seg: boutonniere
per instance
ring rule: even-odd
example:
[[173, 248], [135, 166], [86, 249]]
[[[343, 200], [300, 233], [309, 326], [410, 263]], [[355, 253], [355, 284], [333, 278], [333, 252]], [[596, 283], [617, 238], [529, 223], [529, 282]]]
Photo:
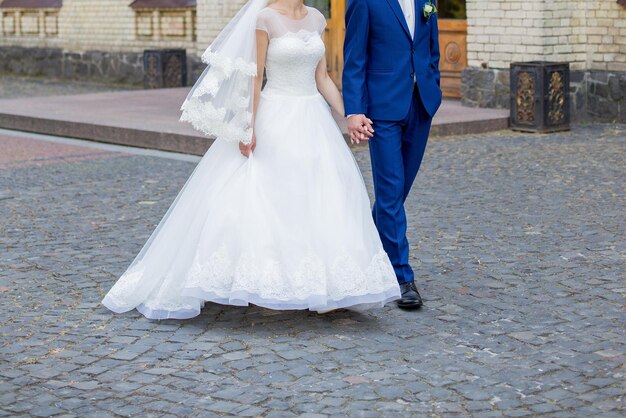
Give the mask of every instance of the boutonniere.
[[423, 14], [426, 20], [428, 20], [433, 14], [437, 13], [437, 9], [435, 5], [433, 2], [429, 0], [424, 4], [423, 9]]

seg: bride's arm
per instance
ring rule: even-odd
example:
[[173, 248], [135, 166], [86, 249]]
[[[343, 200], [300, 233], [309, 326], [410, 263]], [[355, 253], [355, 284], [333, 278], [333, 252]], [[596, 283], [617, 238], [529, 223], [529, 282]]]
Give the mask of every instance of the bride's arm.
[[328, 74], [326, 58], [324, 57], [320, 62], [316, 70], [316, 81], [317, 87], [320, 93], [334, 110], [339, 114], [343, 116], [344, 114], [344, 102], [339, 90], [334, 82]]
[[252, 121], [254, 127], [254, 123], [264, 78], [264, 72], [269, 41], [268, 33], [262, 30], [256, 30], [257, 52], [257, 75], [255, 79], [254, 92], [253, 115]]
[[262, 30], [256, 30], [257, 56], [257, 74], [254, 83], [252, 118], [253, 133], [251, 143], [246, 145], [240, 142], [239, 147], [240, 151], [245, 157], [249, 157], [251, 152], [256, 148], [256, 136], [254, 132], [255, 121], [263, 82], [267, 51], [269, 43], [269, 38], [268, 33]]

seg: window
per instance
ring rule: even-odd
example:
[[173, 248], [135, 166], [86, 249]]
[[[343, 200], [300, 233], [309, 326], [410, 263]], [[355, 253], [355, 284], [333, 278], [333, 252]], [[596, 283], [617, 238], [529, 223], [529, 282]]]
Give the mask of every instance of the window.
[[138, 39], [159, 41], [164, 40], [195, 41], [196, 0], [135, 0], [129, 5], [135, 12], [135, 34]]
[[62, 0], [6, 0], [0, 4], [1, 13], [2, 33], [5, 36], [54, 38], [58, 36], [58, 14], [59, 10], [62, 6]]
[[439, 18], [446, 19], [466, 19], [466, 4], [465, 0], [437, 0]]

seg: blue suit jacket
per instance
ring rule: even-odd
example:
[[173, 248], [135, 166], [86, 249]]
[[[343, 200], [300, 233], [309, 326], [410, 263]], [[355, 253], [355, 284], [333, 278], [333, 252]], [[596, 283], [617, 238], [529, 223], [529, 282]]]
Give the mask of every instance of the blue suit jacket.
[[412, 98], [414, 77], [416, 78], [421, 99], [427, 112], [433, 117], [441, 103], [442, 95], [440, 87], [438, 28], [436, 13], [427, 20], [423, 15], [423, 7], [427, 0], [415, 0], [416, 21], [415, 34], [413, 40], [398, 0], [349, 0], [346, 15], [346, 35], [344, 47], [345, 62], [343, 76], [343, 91], [346, 114], [365, 114], [372, 119], [393, 121], [403, 119], [408, 113]]

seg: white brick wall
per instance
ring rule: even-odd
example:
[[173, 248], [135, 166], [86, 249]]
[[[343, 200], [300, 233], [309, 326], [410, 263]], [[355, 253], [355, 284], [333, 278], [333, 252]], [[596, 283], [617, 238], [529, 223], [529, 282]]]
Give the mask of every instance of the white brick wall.
[[248, 0], [197, 0], [197, 54], [201, 55], [211, 42], [228, 22], [240, 9]]
[[572, 70], [595, 70], [626, 71], [626, 8], [611, 0], [600, 0], [593, 2], [582, 0], [466, 0], [468, 19], [468, 57], [469, 65], [475, 67], [485, 66], [502, 69], [507, 68], [512, 61], [548, 60], [557, 61], [570, 61]]

